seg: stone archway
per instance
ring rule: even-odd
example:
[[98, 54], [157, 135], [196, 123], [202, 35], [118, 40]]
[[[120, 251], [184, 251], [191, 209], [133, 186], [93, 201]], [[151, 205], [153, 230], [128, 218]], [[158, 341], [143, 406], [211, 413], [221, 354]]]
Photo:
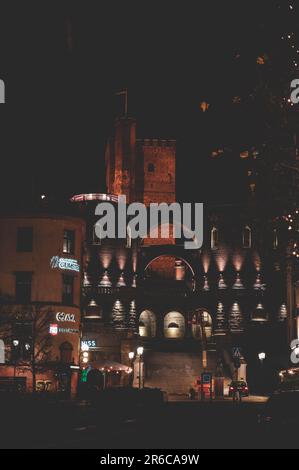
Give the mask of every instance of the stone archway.
[[212, 339], [213, 333], [213, 322], [212, 317], [209, 312], [205, 309], [200, 309], [195, 312], [192, 317], [192, 335], [194, 339], [202, 341], [208, 341], [208, 342]]
[[165, 315], [164, 320], [164, 335], [166, 339], [182, 339], [185, 337], [186, 331], [186, 325], [185, 318], [181, 313], [176, 311], [172, 311]]
[[140, 337], [147, 338], [155, 338], [157, 334], [157, 322], [156, 315], [150, 310], [144, 310], [141, 314], [139, 318], [139, 333]]

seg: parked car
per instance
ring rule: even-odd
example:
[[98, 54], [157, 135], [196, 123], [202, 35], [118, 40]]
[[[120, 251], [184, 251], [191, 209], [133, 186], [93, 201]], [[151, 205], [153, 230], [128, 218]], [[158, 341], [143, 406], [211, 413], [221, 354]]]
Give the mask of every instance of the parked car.
[[233, 398], [237, 391], [239, 392], [241, 397], [249, 397], [249, 389], [247, 383], [244, 381], [233, 381], [230, 386], [229, 389], [229, 396]]

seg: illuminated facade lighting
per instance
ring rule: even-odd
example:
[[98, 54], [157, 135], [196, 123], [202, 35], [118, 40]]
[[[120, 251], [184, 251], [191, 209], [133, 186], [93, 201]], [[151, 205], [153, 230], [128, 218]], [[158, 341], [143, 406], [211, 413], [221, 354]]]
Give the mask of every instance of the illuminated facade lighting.
[[233, 286], [233, 289], [236, 290], [244, 290], [245, 288], [242, 282], [241, 277], [239, 272], [238, 271], [236, 280]]

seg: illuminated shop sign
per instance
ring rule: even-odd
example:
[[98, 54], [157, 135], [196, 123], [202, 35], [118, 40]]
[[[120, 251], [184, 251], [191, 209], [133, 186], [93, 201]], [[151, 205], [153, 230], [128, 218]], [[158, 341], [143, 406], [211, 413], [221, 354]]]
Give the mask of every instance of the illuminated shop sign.
[[58, 333], [61, 334], [79, 334], [79, 330], [78, 329], [64, 328], [58, 328]]
[[57, 325], [59, 324], [51, 324], [49, 328], [49, 334], [52, 336], [56, 336], [60, 334], [79, 334], [79, 330], [77, 329], [65, 328], [61, 328]]
[[62, 312], [58, 312], [56, 315], [56, 318], [57, 322], [71, 323], [75, 323], [76, 322], [76, 318], [74, 314], [67, 314]]
[[52, 269], [68, 270], [69, 271], [80, 272], [80, 266], [77, 260], [72, 259], [60, 258], [59, 256], [55, 256], [51, 258], [50, 265]]
[[53, 336], [57, 336], [58, 334], [58, 325], [56, 324], [51, 324], [49, 330], [50, 335]]
[[90, 349], [97, 348], [97, 341], [95, 340], [85, 340], [81, 342], [81, 347], [82, 351], [85, 347], [88, 347]]

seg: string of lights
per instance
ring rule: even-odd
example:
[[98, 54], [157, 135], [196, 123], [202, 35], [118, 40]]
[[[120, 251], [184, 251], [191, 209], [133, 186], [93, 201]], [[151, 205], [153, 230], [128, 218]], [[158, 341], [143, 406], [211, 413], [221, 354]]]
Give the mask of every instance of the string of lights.
[[287, 224], [289, 234], [290, 238], [290, 242], [292, 247], [292, 253], [294, 257], [298, 260], [299, 260], [299, 210], [297, 209], [292, 212], [286, 216], [282, 217], [286, 225]]

